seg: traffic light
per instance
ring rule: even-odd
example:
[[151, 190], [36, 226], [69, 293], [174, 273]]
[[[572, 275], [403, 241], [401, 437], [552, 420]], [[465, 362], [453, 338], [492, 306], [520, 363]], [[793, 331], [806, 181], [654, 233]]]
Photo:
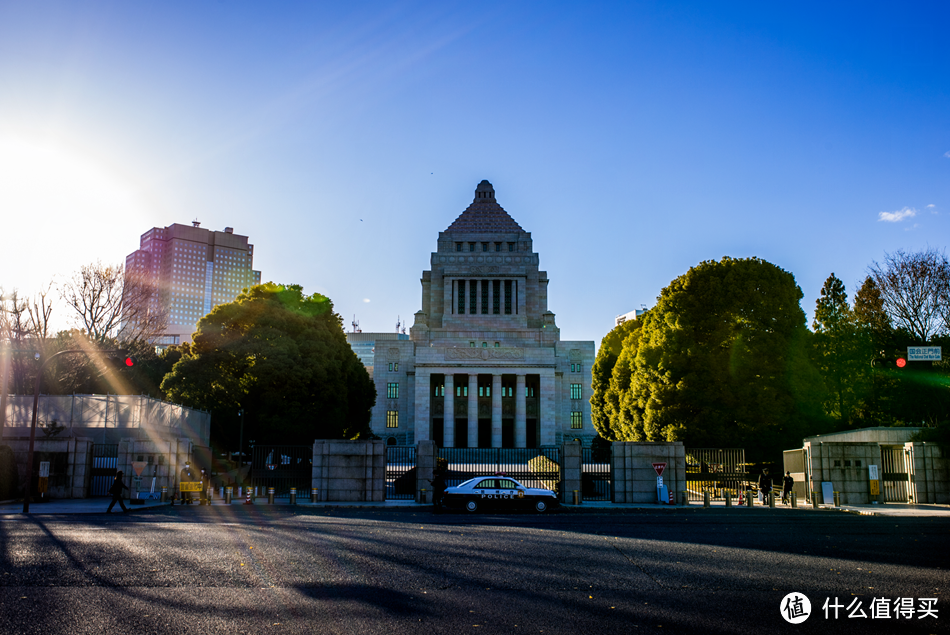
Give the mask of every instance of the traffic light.
[[125, 369], [134, 367], [137, 362], [135, 356], [129, 354], [125, 351], [119, 350], [110, 354], [108, 361], [112, 366], [118, 369]]
[[885, 351], [880, 351], [877, 357], [873, 358], [871, 364], [872, 366], [891, 367], [895, 366], [900, 369], [907, 367], [907, 359], [899, 353], [888, 353]]

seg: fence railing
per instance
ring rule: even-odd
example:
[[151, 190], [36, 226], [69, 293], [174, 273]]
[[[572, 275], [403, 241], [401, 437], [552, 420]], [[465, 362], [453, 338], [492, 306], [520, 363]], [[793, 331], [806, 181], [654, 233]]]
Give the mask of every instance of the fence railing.
[[609, 460], [606, 460], [591, 448], [582, 448], [582, 499], [589, 501], [611, 501], [611, 466]]
[[292, 446], [258, 445], [253, 448], [251, 476], [252, 484], [262, 496], [270, 486], [275, 488], [275, 498], [289, 497], [290, 488], [295, 487], [299, 496], [308, 496], [312, 483], [312, 466], [313, 446]]
[[386, 467], [386, 482], [385, 495], [387, 500], [411, 500], [415, 499], [416, 483], [416, 448], [412, 446], [386, 446], [386, 453], [387, 460]]
[[744, 491], [749, 482], [749, 476], [746, 470], [744, 448], [707, 448], [691, 449], [687, 448], [685, 452], [686, 456], [686, 476], [688, 497], [690, 501], [703, 500], [704, 494], [708, 492], [711, 499], [723, 499], [727, 491], [736, 497], [740, 491]]
[[520, 482], [527, 487], [536, 487], [559, 491], [561, 478], [560, 471], [560, 447], [542, 447], [538, 448], [440, 448], [438, 456], [448, 462], [448, 473], [446, 479], [446, 487], [452, 487], [470, 478], [489, 474], [502, 473]]

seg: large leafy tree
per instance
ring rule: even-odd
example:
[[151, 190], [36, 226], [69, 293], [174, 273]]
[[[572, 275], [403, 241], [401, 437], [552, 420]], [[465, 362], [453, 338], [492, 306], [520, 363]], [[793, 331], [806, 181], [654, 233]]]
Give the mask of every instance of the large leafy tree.
[[598, 353], [592, 368], [592, 396], [590, 401], [592, 408], [592, 423], [602, 438], [611, 441], [620, 439], [617, 433], [611, 426], [616, 420], [613, 415], [619, 408], [619, 395], [617, 390], [612, 388], [612, 379], [618, 359], [624, 350], [624, 339], [633, 331], [639, 331], [642, 322], [638, 319], [623, 322], [610, 331], [602, 340]]
[[[801, 292], [791, 274], [758, 258], [724, 260], [702, 262], [665, 288], [637, 331], [628, 334], [612, 371], [611, 385], [605, 396], [602, 416], [609, 417], [613, 439], [649, 441], [681, 440], [694, 447], [746, 447], [751, 457], [773, 457], [782, 449], [796, 446], [821, 418], [821, 379], [808, 357], [809, 335], [800, 305]], [[617, 407], [612, 406], [611, 389], [617, 393]]]
[[212, 437], [219, 443], [237, 446], [239, 414], [243, 410], [245, 439], [253, 438], [259, 443], [312, 443], [315, 438], [352, 438], [369, 431], [370, 410], [377, 395], [367, 372], [346, 341], [341, 317], [333, 312], [331, 300], [319, 294], [304, 295], [300, 286], [268, 283], [250, 288], [231, 303], [219, 306], [200, 320], [191, 345], [180, 350], [181, 358], [161, 384], [169, 399], [212, 411]]

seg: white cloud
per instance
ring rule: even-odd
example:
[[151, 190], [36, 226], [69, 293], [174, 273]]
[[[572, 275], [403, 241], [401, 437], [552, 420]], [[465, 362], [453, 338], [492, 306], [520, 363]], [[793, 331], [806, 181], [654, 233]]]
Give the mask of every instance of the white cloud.
[[888, 222], [899, 222], [917, 215], [917, 210], [906, 207], [896, 212], [879, 212], [879, 221]]
[[950, 158], [950, 151], [949, 151], [944, 154], [944, 157], [949, 158]]
[[368, 298], [366, 298], [362, 300], [364, 301], [362, 302], [366, 303], [370, 303], [372, 301]]

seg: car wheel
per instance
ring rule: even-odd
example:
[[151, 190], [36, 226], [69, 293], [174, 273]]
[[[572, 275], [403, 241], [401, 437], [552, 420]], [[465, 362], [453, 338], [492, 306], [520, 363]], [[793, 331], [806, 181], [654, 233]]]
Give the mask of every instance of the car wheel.
[[468, 499], [465, 504], [465, 510], [470, 513], [475, 513], [478, 509], [478, 501], [475, 499]]
[[543, 513], [547, 511], [548, 505], [546, 501], [542, 500], [537, 500], [534, 504], [534, 508], [537, 513]]

